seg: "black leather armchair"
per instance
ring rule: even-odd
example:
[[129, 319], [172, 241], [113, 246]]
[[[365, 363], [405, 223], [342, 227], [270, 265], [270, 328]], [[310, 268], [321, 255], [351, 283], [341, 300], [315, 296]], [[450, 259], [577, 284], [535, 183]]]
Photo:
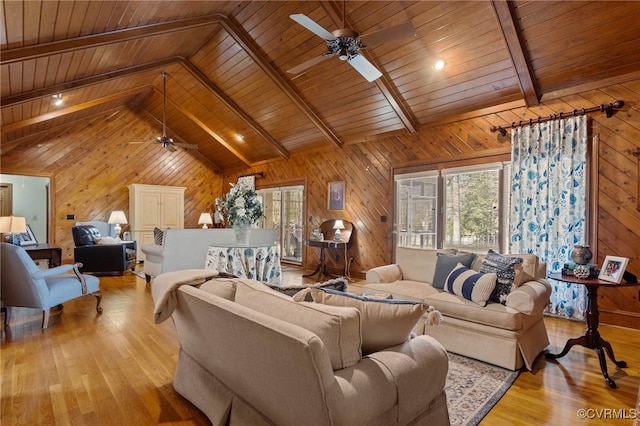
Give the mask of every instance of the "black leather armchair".
[[72, 227], [72, 233], [75, 245], [74, 252], [74, 262], [83, 264], [79, 271], [85, 273], [89, 272], [98, 275], [122, 275], [125, 270], [129, 269], [133, 272], [136, 262], [136, 242], [122, 242], [115, 244], [97, 244], [97, 240], [101, 237], [100, 233], [96, 227], [88, 225], [82, 225]]

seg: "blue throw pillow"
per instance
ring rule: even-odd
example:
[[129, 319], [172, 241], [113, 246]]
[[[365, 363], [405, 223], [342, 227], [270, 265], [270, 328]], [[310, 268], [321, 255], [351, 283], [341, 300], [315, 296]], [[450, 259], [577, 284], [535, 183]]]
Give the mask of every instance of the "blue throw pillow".
[[437, 253], [437, 258], [434, 275], [432, 286], [439, 289], [443, 289], [447, 280], [447, 278], [456, 266], [459, 263], [468, 268], [470, 268], [477, 255], [472, 253], [464, 254], [453, 254]]
[[480, 271], [484, 273], [496, 273], [497, 277], [497, 282], [494, 290], [489, 300], [497, 303], [506, 304], [506, 298], [511, 291], [516, 277], [516, 273], [515, 266], [523, 264], [523, 259], [519, 257], [507, 256], [498, 253], [490, 249], [483, 260]]
[[474, 270], [470, 269], [459, 263], [453, 271], [449, 274], [444, 290], [455, 295], [460, 296], [481, 306], [485, 306], [496, 286], [497, 277], [495, 273], [480, 273]]

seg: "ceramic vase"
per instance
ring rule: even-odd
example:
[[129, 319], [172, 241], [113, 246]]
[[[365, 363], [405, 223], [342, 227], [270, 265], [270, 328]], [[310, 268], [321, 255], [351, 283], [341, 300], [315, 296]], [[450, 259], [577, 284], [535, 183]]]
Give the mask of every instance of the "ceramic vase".
[[575, 245], [573, 250], [571, 253], [571, 257], [574, 262], [578, 265], [585, 265], [589, 263], [592, 258], [592, 253], [588, 245], [583, 246], [581, 245]]

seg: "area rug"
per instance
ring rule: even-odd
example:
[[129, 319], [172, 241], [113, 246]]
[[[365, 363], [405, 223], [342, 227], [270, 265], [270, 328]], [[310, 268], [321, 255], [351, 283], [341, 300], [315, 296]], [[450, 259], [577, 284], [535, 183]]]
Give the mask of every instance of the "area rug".
[[454, 354], [449, 353], [449, 369], [445, 389], [451, 425], [460, 426], [477, 426], [483, 418], [508, 390], [518, 377], [518, 371], [512, 371]]

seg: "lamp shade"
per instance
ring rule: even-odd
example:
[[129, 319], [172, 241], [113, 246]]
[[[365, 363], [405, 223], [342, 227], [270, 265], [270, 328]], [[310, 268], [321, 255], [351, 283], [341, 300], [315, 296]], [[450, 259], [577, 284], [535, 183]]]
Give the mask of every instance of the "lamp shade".
[[110, 224], [126, 224], [128, 223], [124, 212], [122, 211], [112, 211], [112, 212], [108, 220], [109, 225]]
[[211, 214], [209, 213], [201, 213], [201, 214], [198, 220], [198, 224], [205, 225], [209, 225], [213, 224], [213, 220]]
[[334, 229], [344, 229], [345, 227], [343, 221], [344, 220], [335, 220], [335, 222], [333, 228]]
[[24, 217], [10, 216], [6, 216], [4, 217], [0, 217], [0, 233], [24, 233], [27, 231], [26, 224], [26, 220]]

